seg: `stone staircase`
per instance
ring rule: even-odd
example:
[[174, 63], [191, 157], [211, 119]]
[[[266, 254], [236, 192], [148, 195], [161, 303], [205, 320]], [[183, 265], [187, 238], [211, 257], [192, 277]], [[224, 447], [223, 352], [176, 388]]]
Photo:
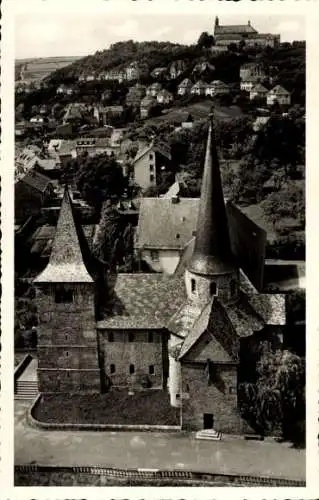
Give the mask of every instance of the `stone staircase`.
[[38, 393], [38, 388], [37, 381], [21, 380], [16, 381], [15, 394], [14, 396], [16, 400], [33, 400], [37, 397]]

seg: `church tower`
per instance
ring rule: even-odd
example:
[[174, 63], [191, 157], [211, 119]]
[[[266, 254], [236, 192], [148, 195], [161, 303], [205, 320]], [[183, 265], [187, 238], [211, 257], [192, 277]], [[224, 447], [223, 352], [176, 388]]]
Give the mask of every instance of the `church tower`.
[[219, 164], [214, 135], [213, 118], [211, 114], [209, 127], [204, 168], [203, 174], [194, 248], [192, 256], [188, 264], [185, 274], [185, 282], [188, 297], [196, 304], [203, 307], [213, 296], [217, 296], [221, 302], [228, 302], [234, 300], [237, 296], [239, 273], [231, 248], [227, 216], [224, 199]]
[[34, 281], [37, 293], [37, 302], [39, 319], [38, 340], [38, 383], [40, 392], [100, 392], [100, 376], [95, 316], [95, 283], [88, 271], [85, 259], [85, 244], [81, 228], [76, 225], [72, 203], [68, 190], [66, 187], [61, 207], [49, 262], [44, 270]]

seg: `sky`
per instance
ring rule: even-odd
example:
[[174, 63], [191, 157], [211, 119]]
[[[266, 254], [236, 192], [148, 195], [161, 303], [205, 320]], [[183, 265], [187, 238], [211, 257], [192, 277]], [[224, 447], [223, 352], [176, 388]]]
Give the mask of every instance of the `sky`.
[[[108, 48], [110, 44], [123, 40], [146, 41], [151, 40], [176, 42], [186, 44], [195, 43], [203, 31], [213, 32], [214, 21], [217, 11], [210, 15], [181, 13], [168, 15], [154, 14], [135, 15], [129, 10], [126, 15], [120, 14], [118, 10], [112, 13], [102, 12], [63, 12], [46, 12], [44, 8], [33, 11], [16, 12], [14, 25], [15, 33], [15, 59], [27, 58], [61, 56], [84, 56]], [[305, 22], [302, 16], [281, 16], [241, 15], [234, 16], [219, 15], [220, 24], [245, 24], [250, 19], [252, 25], [261, 33], [280, 33], [282, 41], [305, 40]]]

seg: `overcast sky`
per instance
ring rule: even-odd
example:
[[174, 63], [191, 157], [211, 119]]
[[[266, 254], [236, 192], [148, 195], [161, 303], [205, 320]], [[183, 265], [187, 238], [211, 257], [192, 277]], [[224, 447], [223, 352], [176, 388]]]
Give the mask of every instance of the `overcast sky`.
[[[190, 44], [196, 42], [201, 32], [206, 31], [212, 33], [213, 29], [215, 12], [212, 16], [202, 15], [189, 15], [183, 13], [168, 15], [133, 15], [128, 11], [125, 16], [117, 11], [112, 14], [103, 13], [71, 12], [62, 13], [52, 12], [46, 12], [44, 8], [36, 11], [19, 12], [15, 16], [15, 58], [87, 55], [106, 48], [114, 42], [132, 39], [136, 41], [156, 40], [161, 41], [169, 41]], [[269, 16], [251, 15], [250, 20], [252, 25], [261, 33], [280, 33], [282, 41], [305, 40], [305, 25], [304, 18], [300, 16]], [[220, 15], [220, 24], [246, 24], [250, 16], [244, 15], [230, 16]]]

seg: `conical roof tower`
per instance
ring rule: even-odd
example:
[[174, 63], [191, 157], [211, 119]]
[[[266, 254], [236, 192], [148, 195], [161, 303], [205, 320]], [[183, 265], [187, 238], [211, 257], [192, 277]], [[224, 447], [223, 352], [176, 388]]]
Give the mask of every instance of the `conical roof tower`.
[[81, 238], [75, 222], [73, 207], [71, 198], [67, 186], [65, 190], [58, 219], [56, 231], [52, 246], [52, 250], [48, 264], [44, 270], [33, 282], [40, 283], [92, 283], [93, 280], [86, 267], [81, 246]]
[[208, 134], [204, 169], [202, 181], [200, 201], [196, 230], [196, 236], [193, 254], [188, 265], [188, 270], [195, 274], [211, 276], [229, 273], [235, 271], [237, 267], [231, 249], [227, 216], [224, 200], [218, 157], [215, 142], [213, 124], [213, 115], [211, 113]]

